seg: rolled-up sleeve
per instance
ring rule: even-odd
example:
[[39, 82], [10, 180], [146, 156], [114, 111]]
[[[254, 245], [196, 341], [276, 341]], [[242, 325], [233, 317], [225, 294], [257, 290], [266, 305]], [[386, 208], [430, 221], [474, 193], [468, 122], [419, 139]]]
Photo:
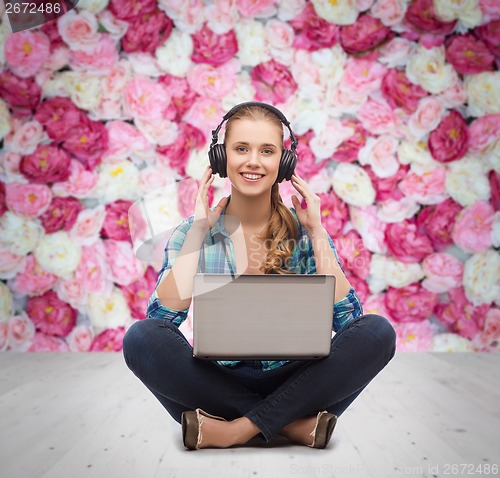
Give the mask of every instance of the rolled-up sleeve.
[[172, 309], [163, 305], [158, 298], [157, 290], [159, 285], [172, 268], [185, 240], [187, 232], [191, 226], [187, 219], [186, 219], [175, 228], [170, 237], [165, 248], [165, 256], [164, 261], [158, 275], [158, 279], [155, 288], [148, 301], [146, 316], [150, 318], [166, 319], [178, 326], [182, 324], [187, 317], [189, 308], [182, 310]]

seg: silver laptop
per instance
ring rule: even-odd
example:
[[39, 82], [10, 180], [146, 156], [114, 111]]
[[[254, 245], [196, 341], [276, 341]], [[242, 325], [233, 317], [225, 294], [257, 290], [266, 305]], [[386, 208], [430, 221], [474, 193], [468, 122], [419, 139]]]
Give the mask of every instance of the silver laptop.
[[197, 273], [194, 277], [193, 296], [193, 356], [200, 359], [211, 360], [295, 360], [318, 359], [329, 355], [331, 346], [333, 312], [335, 292], [335, 275], [303, 274], [280, 275], [276, 274], [244, 274], [237, 276], [218, 274]]

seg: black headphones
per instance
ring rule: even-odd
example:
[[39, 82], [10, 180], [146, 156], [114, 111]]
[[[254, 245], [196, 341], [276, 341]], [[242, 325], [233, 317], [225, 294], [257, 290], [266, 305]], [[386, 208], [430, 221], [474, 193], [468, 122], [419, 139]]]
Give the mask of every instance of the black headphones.
[[289, 180], [294, 172], [297, 161], [297, 155], [296, 148], [298, 141], [295, 137], [288, 121], [281, 111], [269, 104], [258, 102], [246, 102], [235, 106], [229, 112], [224, 115], [223, 119], [216, 129], [212, 131], [212, 142], [208, 154], [213, 175], [218, 173], [221, 178], [227, 177], [227, 169], [226, 171], [227, 160], [225, 146], [222, 144], [217, 144], [218, 140], [218, 134], [223, 123], [232, 116], [240, 109], [247, 106], [259, 106], [268, 110], [275, 114], [280, 120], [290, 130], [290, 137], [292, 142], [291, 149], [283, 149], [280, 161], [278, 176], [276, 182], [279, 183], [284, 179]]

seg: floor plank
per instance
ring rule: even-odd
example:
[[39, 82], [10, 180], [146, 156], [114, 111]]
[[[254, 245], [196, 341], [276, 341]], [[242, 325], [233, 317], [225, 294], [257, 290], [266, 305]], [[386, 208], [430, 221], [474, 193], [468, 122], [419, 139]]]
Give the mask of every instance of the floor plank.
[[467, 463], [477, 465], [499, 463], [500, 425], [500, 355], [482, 353], [398, 353], [340, 417], [330, 444], [324, 451], [291, 444], [282, 437], [268, 444], [254, 439], [244, 446], [225, 449], [186, 450], [182, 443], [180, 425], [172, 419], [157, 400], [127, 368], [120, 353], [0, 353], [0, 458], [2, 478], [96, 478], [114, 476], [127, 477], [235, 478], [342, 477], [371, 478], [411, 476], [447, 477], [445, 465]]

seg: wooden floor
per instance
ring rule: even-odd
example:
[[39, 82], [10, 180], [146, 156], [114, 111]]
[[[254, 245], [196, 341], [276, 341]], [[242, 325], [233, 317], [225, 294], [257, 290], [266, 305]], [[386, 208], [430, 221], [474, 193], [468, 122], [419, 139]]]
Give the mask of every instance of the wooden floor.
[[159, 478], [187, 477], [200, 478], [371, 477], [375, 478], [398, 477], [495, 476], [491, 467], [500, 463], [500, 354], [474, 353], [406, 353], [400, 352], [366, 388], [339, 419], [330, 444], [323, 450], [294, 445], [282, 438], [270, 444], [255, 440], [242, 447], [188, 451], [182, 445], [181, 426], [172, 419], [156, 399], [126, 367], [121, 353], [2, 353], [0, 357], [0, 477], [5, 478], [78, 478], [82, 477]]

